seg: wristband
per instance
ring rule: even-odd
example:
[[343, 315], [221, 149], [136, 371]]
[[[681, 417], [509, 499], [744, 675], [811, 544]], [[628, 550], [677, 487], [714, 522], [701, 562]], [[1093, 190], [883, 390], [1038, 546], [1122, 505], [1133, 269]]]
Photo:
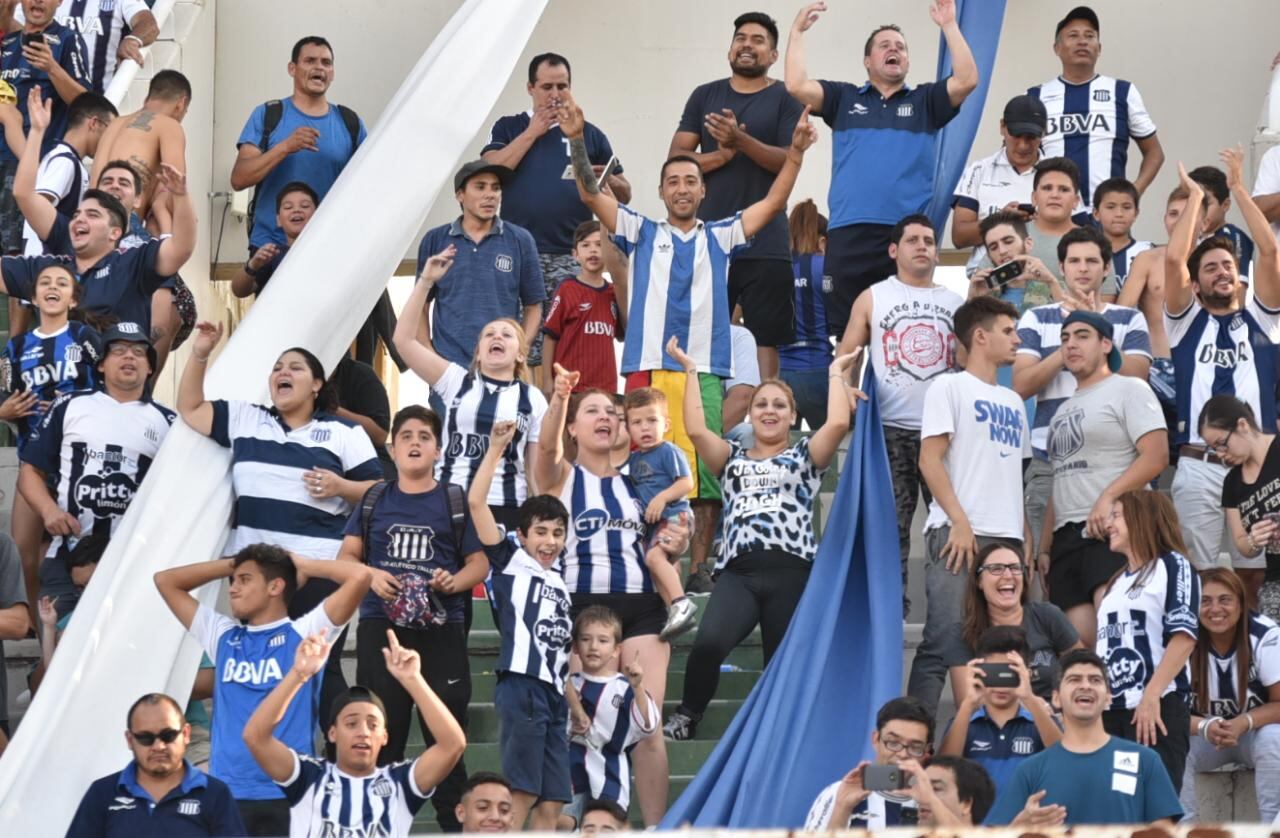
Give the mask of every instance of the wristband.
[[250, 262], [246, 261], [244, 264], [243, 269], [246, 274], [255, 279], [260, 278], [259, 272], [252, 268]]
[[1246, 732], [1252, 732], [1254, 728], [1254, 721], [1250, 713], [1246, 712], [1244, 715], [1248, 723], [1248, 726]]
[[124, 36], [124, 40], [132, 40], [137, 42], [141, 48], [146, 46], [144, 41], [140, 37], [133, 34], [129, 34]]

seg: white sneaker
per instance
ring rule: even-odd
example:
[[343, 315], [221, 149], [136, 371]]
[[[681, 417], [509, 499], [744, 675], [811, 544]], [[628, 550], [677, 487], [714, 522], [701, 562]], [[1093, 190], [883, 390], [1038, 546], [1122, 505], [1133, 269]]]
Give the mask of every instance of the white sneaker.
[[670, 606], [667, 620], [659, 635], [660, 640], [668, 641], [694, 628], [696, 624], [697, 607], [686, 597]]

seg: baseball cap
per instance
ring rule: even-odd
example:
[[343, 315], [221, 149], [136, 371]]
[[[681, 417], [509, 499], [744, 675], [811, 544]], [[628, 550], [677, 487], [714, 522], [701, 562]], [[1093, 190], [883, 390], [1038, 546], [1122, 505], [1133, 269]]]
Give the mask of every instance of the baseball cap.
[[497, 175], [501, 184], [505, 185], [514, 173], [510, 168], [481, 159], [466, 163], [457, 172], [454, 179], [455, 192], [462, 190], [469, 179], [478, 174], [489, 172]]
[[1047, 129], [1047, 111], [1042, 101], [1037, 97], [1025, 94], [1011, 98], [1004, 108], [1003, 119], [1006, 128], [1009, 133], [1016, 136], [1026, 136], [1043, 137]]
[[106, 329], [102, 336], [102, 345], [105, 351], [113, 342], [143, 343], [149, 348], [147, 354], [153, 373], [157, 367], [157, 354], [153, 346], [146, 329], [138, 323], [130, 321], [120, 321]]
[[1064, 331], [1074, 323], [1083, 323], [1093, 328], [1102, 337], [1112, 341], [1112, 347], [1108, 357], [1108, 366], [1112, 373], [1118, 372], [1122, 364], [1122, 357], [1120, 351], [1115, 342], [1113, 325], [1101, 314], [1096, 312], [1083, 310], [1074, 310], [1065, 320], [1062, 327]]
[[336, 724], [342, 710], [347, 706], [354, 703], [371, 703], [380, 711], [385, 721], [387, 715], [384, 704], [377, 694], [368, 688], [358, 685], [352, 685], [333, 699], [331, 704], [330, 725]]
[[1095, 31], [1100, 35], [1100, 23], [1097, 15], [1089, 6], [1077, 6], [1067, 13], [1058, 23], [1055, 30], [1055, 39], [1070, 22], [1076, 20], [1083, 20], [1089, 22]]

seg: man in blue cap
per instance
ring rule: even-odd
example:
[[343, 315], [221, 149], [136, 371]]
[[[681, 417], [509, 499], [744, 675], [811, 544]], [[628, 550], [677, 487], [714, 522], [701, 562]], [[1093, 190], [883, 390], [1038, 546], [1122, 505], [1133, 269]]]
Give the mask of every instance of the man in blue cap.
[[1086, 645], [1092, 645], [1096, 632], [1096, 601], [1110, 577], [1125, 565], [1124, 556], [1110, 550], [1108, 532], [1110, 515], [1116, 499], [1125, 492], [1146, 487], [1168, 464], [1167, 430], [1162, 408], [1145, 380], [1117, 374], [1123, 362], [1112, 322], [1102, 313], [1079, 308], [1068, 315], [1062, 325], [1060, 350], [1065, 368], [1075, 379], [1076, 391], [1059, 406], [1048, 428], [1047, 447], [1053, 474], [1052, 494], [1046, 514], [1040, 554], [1049, 554], [1049, 566], [1040, 568], [1046, 579], [1050, 600], [1065, 612]]

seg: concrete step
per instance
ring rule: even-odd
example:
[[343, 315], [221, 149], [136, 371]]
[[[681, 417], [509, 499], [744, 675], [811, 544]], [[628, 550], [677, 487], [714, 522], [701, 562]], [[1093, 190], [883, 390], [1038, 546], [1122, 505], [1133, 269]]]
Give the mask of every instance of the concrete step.
[[[685, 742], [667, 742], [667, 748], [671, 774], [694, 774], [719, 740], [693, 740]], [[465, 755], [466, 766], [469, 773], [477, 771], [501, 771], [499, 747], [496, 742], [474, 742], [468, 745]]]

